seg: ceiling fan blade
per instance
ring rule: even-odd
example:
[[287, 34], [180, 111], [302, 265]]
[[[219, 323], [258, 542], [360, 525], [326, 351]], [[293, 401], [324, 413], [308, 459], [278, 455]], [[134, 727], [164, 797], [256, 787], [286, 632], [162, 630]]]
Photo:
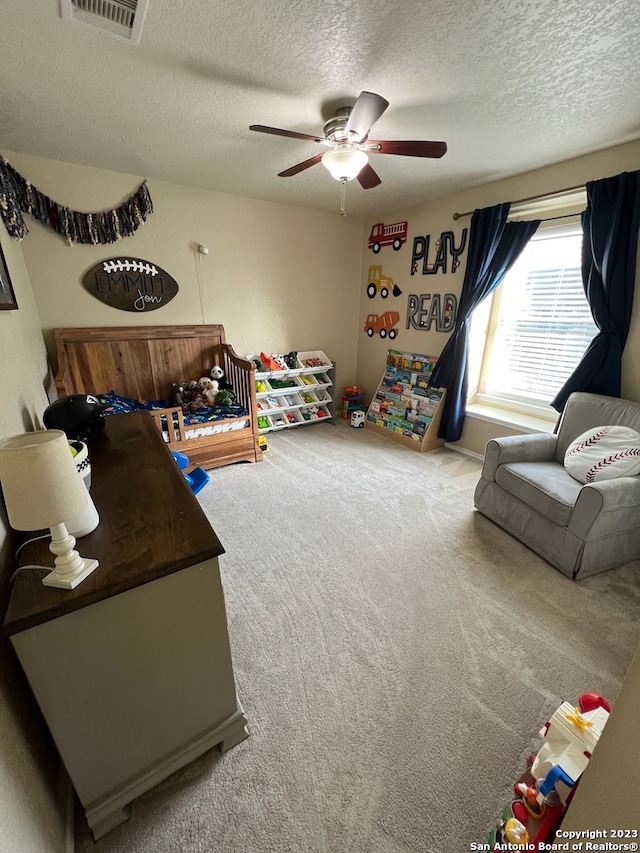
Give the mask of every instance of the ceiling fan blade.
[[346, 136], [349, 141], [361, 142], [365, 140], [372, 126], [382, 115], [389, 105], [388, 101], [379, 95], [371, 92], [363, 91], [359, 96], [350, 113], [345, 129]]
[[307, 160], [297, 164], [278, 174], [281, 177], [289, 177], [297, 174], [307, 169], [321, 161], [323, 154], [318, 154]]
[[433, 158], [440, 158], [447, 152], [447, 146], [445, 142], [431, 141], [413, 141], [367, 140], [366, 146], [364, 150], [368, 153], [377, 153], [407, 156]]
[[318, 142], [318, 143], [327, 142], [325, 138], [297, 132], [261, 125], [251, 125], [248, 130], [259, 132], [282, 136], [292, 138]]
[[365, 189], [373, 188], [381, 184], [381, 180], [379, 176], [369, 164], [366, 164], [357, 175], [357, 179], [361, 186]]

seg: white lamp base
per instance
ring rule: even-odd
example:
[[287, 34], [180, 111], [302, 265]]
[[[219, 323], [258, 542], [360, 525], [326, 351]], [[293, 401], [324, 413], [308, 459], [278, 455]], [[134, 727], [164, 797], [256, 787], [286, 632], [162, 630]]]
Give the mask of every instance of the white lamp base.
[[43, 578], [42, 583], [46, 586], [64, 589], [73, 589], [77, 586], [100, 565], [97, 560], [86, 558], [80, 558], [82, 564], [77, 571], [71, 574], [69, 572], [62, 575], [55, 570], [50, 573]]
[[51, 573], [44, 577], [42, 583], [47, 586], [65, 589], [73, 589], [77, 586], [98, 567], [99, 563], [96, 559], [81, 557], [74, 548], [76, 541], [74, 537], [69, 534], [64, 523], [51, 525], [52, 540], [48, 548], [56, 555], [54, 563], [56, 568]]

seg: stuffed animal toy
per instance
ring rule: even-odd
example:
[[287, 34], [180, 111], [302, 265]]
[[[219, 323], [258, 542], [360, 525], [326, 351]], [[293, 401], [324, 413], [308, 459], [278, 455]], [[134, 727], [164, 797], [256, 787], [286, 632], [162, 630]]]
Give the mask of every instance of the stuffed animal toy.
[[182, 407], [183, 401], [184, 383], [173, 383], [172, 388], [173, 397], [174, 401], [174, 405]]
[[214, 364], [210, 371], [210, 377], [219, 383], [222, 383], [225, 374], [222, 368], [218, 365]]
[[211, 368], [210, 375], [214, 381], [218, 382], [220, 390], [228, 390], [233, 391], [231, 384], [227, 380], [224, 371], [220, 366], [216, 364]]
[[202, 408], [205, 404], [202, 393], [196, 380], [190, 380], [185, 383], [182, 393], [182, 407], [184, 412], [189, 412], [199, 408]]
[[216, 401], [216, 396], [219, 390], [219, 385], [217, 381], [206, 376], [200, 378], [198, 381], [198, 386], [201, 394], [207, 406], [208, 405], [214, 405]]
[[215, 404], [221, 406], [228, 406], [232, 405], [235, 399], [235, 394], [231, 390], [227, 389], [222, 389], [216, 394], [215, 399]]

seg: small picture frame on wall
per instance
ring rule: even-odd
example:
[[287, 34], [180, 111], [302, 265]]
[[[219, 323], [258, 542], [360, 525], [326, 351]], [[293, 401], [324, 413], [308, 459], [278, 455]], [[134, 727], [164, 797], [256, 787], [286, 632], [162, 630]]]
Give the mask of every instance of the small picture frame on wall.
[[17, 309], [18, 307], [8, 271], [2, 247], [0, 245], [0, 310], [8, 310]]

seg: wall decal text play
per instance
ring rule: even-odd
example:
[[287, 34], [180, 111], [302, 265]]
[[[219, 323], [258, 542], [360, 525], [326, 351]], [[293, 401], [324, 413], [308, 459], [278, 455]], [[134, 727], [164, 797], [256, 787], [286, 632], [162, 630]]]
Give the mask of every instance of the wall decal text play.
[[465, 248], [467, 239], [468, 230], [465, 226], [462, 232], [459, 246], [455, 246], [455, 237], [452, 231], [442, 232], [439, 239], [435, 243], [435, 256], [433, 261], [429, 261], [430, 235], [418, 236], [413, 239], [413, 246], [411, 268], [411, 275], [417, 274], [419, 268], [418, 261], [422, 260], [422, 267], [420, 271], [423, 275], [431, 275], [439, 272], [448, 273], [448, 257], [452, 258], [451, 272], [455, 272], [460, 264], [460, 257]]

